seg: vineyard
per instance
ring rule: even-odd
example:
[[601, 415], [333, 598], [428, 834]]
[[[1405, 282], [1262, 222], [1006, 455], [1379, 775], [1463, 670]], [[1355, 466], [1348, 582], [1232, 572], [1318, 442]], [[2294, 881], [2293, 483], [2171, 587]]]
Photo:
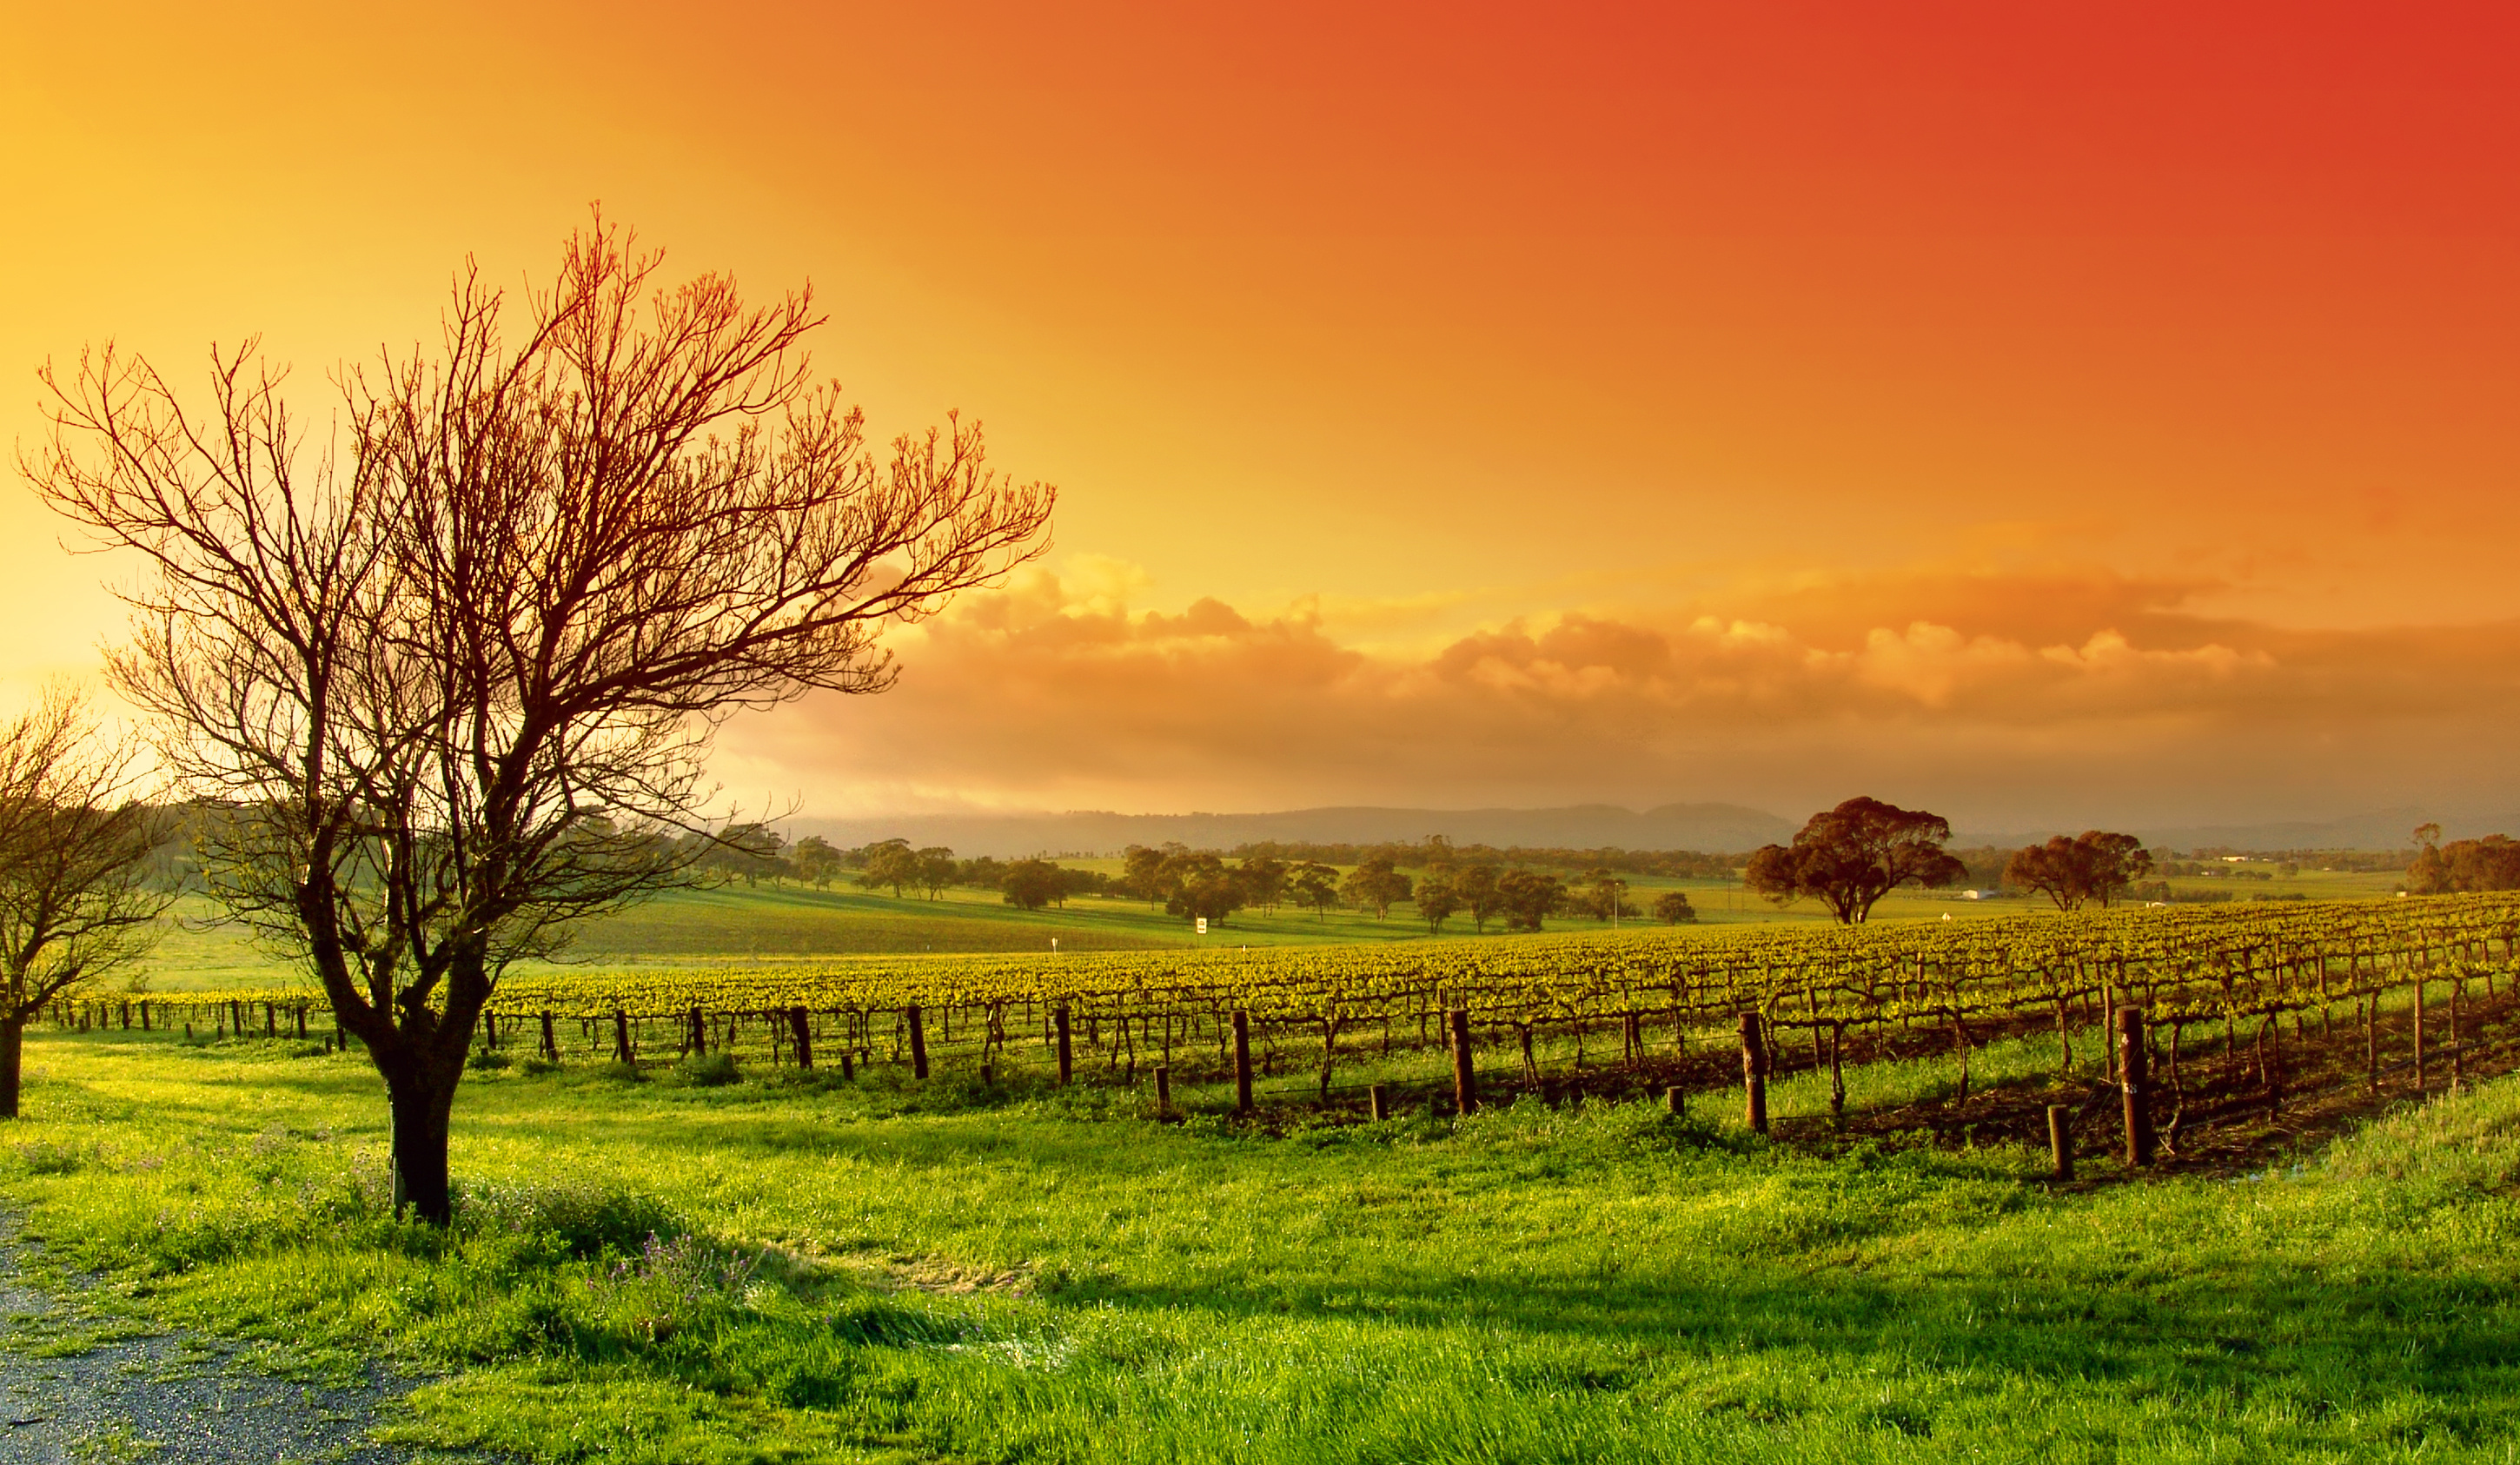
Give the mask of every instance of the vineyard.
[[[2520, 1222], [2520, 898], [2456, 897], [1820, 929], [1738, 927], [1341, 949], [835, 961], [791, 969], [513, 972], [477, 1032], [457, 1113], [466, 1205], [452, 1239], [421, 1246], [396, 1214], [376, 1070], [306, 987], [91, 998], [28, 1040], [43, 1074], [0, 1178], [51, 1247], [182, 1318], [442, 1360], [455, 1386], [420, 1395], [447, 1445], [583, 1459], [583, 1421], [607, 1411], [682, 1430], [646, 1462], [915, 1442], [923, 1458], [1109, 1459], [1108, 1440], [1149, 1442], [1129, 1460], [2195, 1459], [2496, 1458], [2520, 1428], [2507, 1338], [2520, 1321], [2508, 1238]], [[640, 1398], [722, 1408], [723, 1450]], [[1395, 1390], [1418, 1418], [1476, 1439], [1385, 1430]], [[1268, 1435], [1295, 1388], [1337, 1403]]]
[[[1654, 1056], [1680, 1081], [1693, 1058], [1713, 1061], [1745, 1012], [1778, 1049], [1795, 1048], [1834, 1076], [1851, 1040], [1869, 1052], [1942, 1050], [1958, 1055], [1965, 1098], [1969, 1049], [1990, 1039], [2052, 1025], [2070, 1069], [2075, 1030], [2113, 1027], [2115, 1008], [2138, 1005], [2167, 1043], [2172, 1074], [2187, 1028], [2217, 1029], [2229, 1054], [2246, 1034], [2269, 1083], [2283, 1015], [2331, 1031], [2340, 1011], [2361, 1024], [2374, 1078], [2383, 1004], [2411, 997], [2420, 1055], [2426, 994], [2448, 997], [2447, 1053], [2455, 1065], [2475, 983], [2490, 1001], [2520, 939], [2520, 900], [2500, 895], [2393, 901], [2123, 911], [1849, 928], [1779, 927], [1432, 943], [1404, 948], [1316, 948], [873, 960], [773, 969], [533, 973], [501, 982], [482, 1041], [632, 1062], [730, 1048], [784, 1065], [899, 1063], [924, 1078], [938, 1066], [986, 1077], [1032, 1053], [1055, 1054], [1062, 1083], [1081, 1066], [1134, 1083], [1144, 1067], [1196, 1079], [1239, 1069], [1247, 1088], [1254, 1041], [1274, 1070], [1282, 1048], [1304, 1051], [1326, 1100], [1343, 1061], [1439, 1045], [1517, 1054], [1519, 1079], [1541, 1085], [1538, 1046], [1614, 1043], [1623, 1062]], [[306, 1036], [321, 994], [286, 988], [86, 1003], [55, 1013], [59, 1022]]]

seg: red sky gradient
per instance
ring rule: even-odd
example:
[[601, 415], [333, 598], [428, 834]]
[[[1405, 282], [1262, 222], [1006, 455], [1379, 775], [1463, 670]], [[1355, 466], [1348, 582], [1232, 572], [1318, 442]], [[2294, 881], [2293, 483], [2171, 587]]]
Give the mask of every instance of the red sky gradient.
[[[886, 699], [812, 703], [732, 729], [725, 774], [738, 791], [802, 789], [817, 813], [955, 802], [1142, 809], [1739, 799], [1794, 815], [1856, 790], [1925, 802], [1981, 825], [2520, 808], [2508, 748], [2520, 588], [2504, 565], [2520, 524], [2520, 18], [2506, 8], [2261, 6], [1254, 7], [1239, 15], [1152, 7], [509, 5], [363, 13], [314, 5], [107, 7], [17, 19], [0, 72], [3, 311], [0, 429], [34, 432], [32, 367], [110, 334], [176, 369], [257, 329], [314, 397], [331, 363], [421, 335], [459, 258], [521, 281], [598, 198], [689, 269], [728, 268], [764, 293], [810, 277], [833, 317], [818, 356], [893, 431], [960, 408], [986, 421], [1003, 466], [1063, 486], [1058, 549], [1040, 574], [900, 642], [911, 674]], [[85, 665], [119, 618], [20, 493], [0, 520], [11, 682]]]

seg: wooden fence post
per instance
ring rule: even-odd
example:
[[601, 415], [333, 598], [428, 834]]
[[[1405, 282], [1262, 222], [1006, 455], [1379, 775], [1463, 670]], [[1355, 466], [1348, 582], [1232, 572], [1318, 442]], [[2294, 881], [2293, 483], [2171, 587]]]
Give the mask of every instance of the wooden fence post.
[[1770, 1130], [1765, 1084], [1767, 1063], [1761, 1017], [1757, 1011], [1743, 1011], [1738, 1018], [1745, 1089], [1745, 1116], [1747, 1125], [1754, 1132], [1765, 1134]]
[[923, 1016], [922, 1007], [915, 1003], [909, 1005], [906, 1010], [908, 1033], [915, 1077], [922, 1081], [930, 1075], [923, 1031]]
[[1154, 1069], [1157, 1112], [1159, 1116], [1170, 1114], [1172, 1106], [1169, 1064], [1157, 1064]]
[[1466, 1008], [1455, 1008], [1450, 1011], [1448, 1019], [1452, 1043], [1457, 1102], [1460, 1113], [1465, 1115], [1474, 1113], [1478, 1107], [1472, 1046]]
[[546, 1009], [540, 1013], [540, 1024], [542, 1056], [546, 1061], [558, 1064], [560, 1057], [556, 1035], [554, 1014]]
[[2414, 986], [2412, 1021], [2413, 1070], [2415, 1089], [2419, 1096], [2427, 1090], [2425, 1025], [2425, 982], [2423, 973], [2419, 972]]
[[[1248, 1012], [1242, 1009], [1236, 1009], [1232, 1014], [1232, 1024], [1238, 1113], [1247, 1115], [1253, 1112], [1252, 1069], [1250, 1053]], [[1062, 1060], [1066, 1051], [1064, 1040], [1064, 1008], [1061, 1012]]]
[[2365, 1043], [2365, 1085], [2368, 1091], [2375, 1094], [2379, 1091], [2379, 1072], [2376, 1026], [2376, 1010], [2377, 1000], [2375, 993], [2358, 1001], [2358, 1008], [2362, 1024]]
[[2108, 1035], [2116, 1030], [2116, 1012], [2118, 1004], [2118, 989], [2104, 980], [2102, 986], [2103, 1047], [2108, 1071], [2105, 1076], [2110, 1083], [2119, 1082], [2120, 1076], [2117, 1067], [2117, 1051], [2114, 1045], [2106, 1041]]
[[2071, 1111], [2067, 1105], [2048, 1105], [2047, 1109], [2048, 1125], [2053, 1167], [2053, 1177], [2060, 1181], [2069, 1181], [2074, 1178], [2074, 1164], [2070, 1131]]
[[797, 1065], [800, 1071], [813, 1069], [812, 1032], [808, 1010], [802, 1004], [788, 1007], [787, 1015]]
[[2459, 1049], [2459, 996], [2467, 987], [2467, 978], [2452, 975], [2450, 979], [2450, 1092], [2456, 1094], [2467, 1076], [2467, 1058]]
[[1686, 1096], [1684, 1088], [1679, 1086], [1669, 1086], [1664, 1092], [1668, 1111], [1672, 1116], [1684, 1116], [1686, 1112]]
[[1070, 1009], [1062, 1003], [1054, 1012], [1058, 1083], [1062, 1087], [1071, 1084], [1073, 1069]]
[[2121, 1081], [2128, 1164], [2140, 1168], [2153, 1162], [2154, 1135], [2149, 1108], [2148, 1056], [2145, 1041], [2145, 1012], [2140, 1006], [2123, 1006], [2118, 1009], [2119, 1034], [2118, 1054]]
[[612, 1014], [614, 1031], [614, 1061], [626, 1064], [636, 1062], [626, 1012], [617, 1006]]
[[1370, 1111], [1372, 1119], [1377, 1122], [1386, 1121], [1389, 1117], [1388, 1093], [1385, 1086], [1377, 1084], [1370, 1086], [1369, 1090]]

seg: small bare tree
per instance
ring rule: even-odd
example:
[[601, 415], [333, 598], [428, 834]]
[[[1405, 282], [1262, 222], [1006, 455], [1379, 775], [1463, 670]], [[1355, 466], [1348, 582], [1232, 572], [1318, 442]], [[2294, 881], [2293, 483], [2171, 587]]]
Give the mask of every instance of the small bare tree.
[[214, 410], [197, 420], [148, 365], [98, 352], [54, 388], [56, 432], [30, 472], [51, 504], [106, 543], [152, 561], [155, 581], [133, 594], [138, 635], [111, 663], [118, 687], [158, 717], [169, 769], [238, 812], [210, 853], [213, 888], [237, 916], [300, 953], [383, 1077], [392, 1112], [398, 1191], [433, 1223], [451, 1219], [448, 1126], [472, 1029], [509, 964], [557, 950], [576, 922], [682, 880], [703, 843], [667, 836], [708, 826], [702, 762], [724, 718], [821, 689], [880, 692], [896, 674], [878, 638], [1043, 551], [1054, 491], [1003, 483], [987, 468], [976, 424], [897, 439], [886, 462], [867, 451], [862, 416], [809, 378], [800, 340], [819, 323], [805, 292], [754, 309], [717, 276], [652, 292], [659, 258], [601, 220], [568, 242], [556, 284], [532, 294], [521, 340], [504, 340], [502, 296], [460, 275], [438, 351], [345, 375], [343, 449], [307, 451], [273, 375], [246, 351], [213, 358]]
[[161, 821], [133, 793], [130, 751], [105, 744], [82, 697], [68, 690], [53, 690], [31, 710], [0, 726], [0, 1118], [16, 1118], [20, 1109], [24, 1027], [47, 1005], [130, 966], [156, 943], [158, 917], [174, 897], [145, 884], [144, 870]]

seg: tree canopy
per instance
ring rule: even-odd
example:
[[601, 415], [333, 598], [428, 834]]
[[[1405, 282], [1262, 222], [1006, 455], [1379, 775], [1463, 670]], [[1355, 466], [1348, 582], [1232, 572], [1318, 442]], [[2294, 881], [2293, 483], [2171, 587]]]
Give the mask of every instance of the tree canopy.
[[1341, 884], [1341, 897], [1358, 907], [1373, 909], [1377, 919], [1385, 918], [1391, 905], [1411, 899], [1413, 891], [1413, 880], [1395, 870], [1393, 859], [1385, 854], [1367, 857]]
[[1525, 870], [1511, 870], [1499, 877], [1495, 888], [1510, 930], [1538, 931], [1543, 929], [1546, 918], [1562, 910], [1568, 903], [1569, 893], [1561, 879], [1556, 875]]
[[1821, 899], [1842, 924], [1862, 924], [1884, 894], [1906, 883], [1937, 889], [1966, 875], [1965, 866], [1942, 848], [1952, 836], [1946, 820], [1928, 812], [1908, 810], [1868, 797], [1856, 797], [1811, 818], [1788, 846], [1770, 844], [1752, 854], [1744, 876], [1747, 888], [1780, 905], [1806, 897]]
[[[2407, 874], [2408, 892], [2419, 895], [2497, 891], [2520, 889], [2520, 843], [2498, 833], [2478, 839], [2452, 841], [2446, 845], [2424, 844]], [[2437, 840], [2438, 825], [2429, 827]]]
[[2061, 910], [2072, 911], [2091, 900], [2104, 907], [2152, 870], [2152, 858], [2135, 835], [2090, 830], [2072, 838], [2053, 836], [2043, 845], [2027, 846], [2013, 853], [2005, 866], [2004, 883], [2044, 894]]

